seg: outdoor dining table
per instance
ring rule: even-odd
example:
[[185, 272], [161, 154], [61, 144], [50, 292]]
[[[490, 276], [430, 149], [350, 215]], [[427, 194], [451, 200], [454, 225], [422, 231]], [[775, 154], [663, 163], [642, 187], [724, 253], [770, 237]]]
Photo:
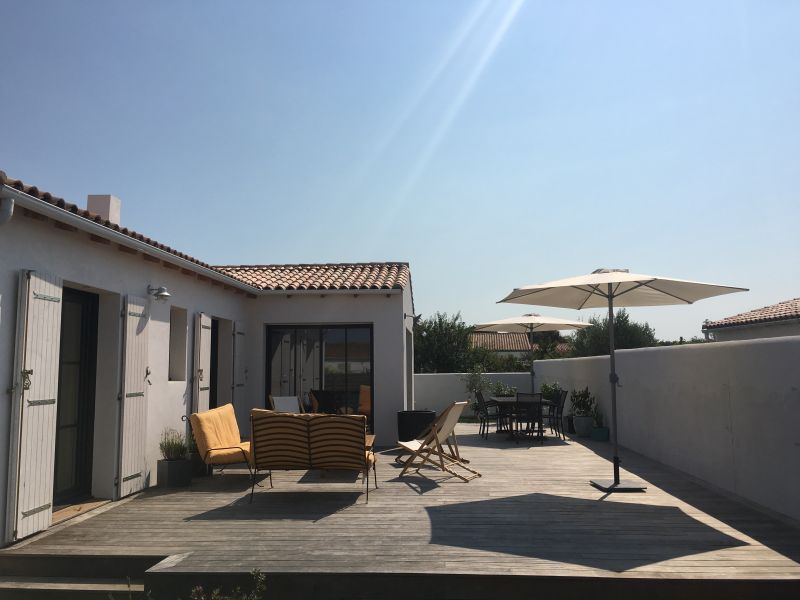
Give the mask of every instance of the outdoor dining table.
[[513, 439], [517, 440], [526, 436], [520, 429], [520, 421], [515, 422], [515, 408], [520, 405], [534, 405], [536, 408], [538, 431], [538, 439], [542, 442], [547, 441], [544, 435], [543, 418], [543, 411], [545, 406], [555, 406], [552, 402], [548, 400], [540, 398], [539, 400], [529, 399], [518, 400], [515, 396], [491, 396], [488, 401], [495, 404], [498, 408], [500, 415], [504, 417], [508, 425], [508, 429], [509, 439]]

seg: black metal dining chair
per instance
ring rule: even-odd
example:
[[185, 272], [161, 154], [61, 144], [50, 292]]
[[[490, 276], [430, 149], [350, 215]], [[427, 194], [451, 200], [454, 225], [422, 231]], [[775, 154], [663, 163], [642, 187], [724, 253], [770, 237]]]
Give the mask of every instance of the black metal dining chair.
[[568, 392], [565, 390], [559, 390], [559, 394], [557, 398], [551, 401], [551, 404], [547, 407], [547, 411], [543, 415], [543, 419], [554, 434], [561, 439], [566, 439], [563, 429], [563, 412]]
[[488, 439], [488, 431], [490, 423], [494, 422], [497, 431], [501, 416], [497, 404], [491, 401], [486, 402], [481, 391], [476, 391], [476, 397], [478, 408], [478, 416], [480, 424], [479, 433], [484, 439]]
[[522, 437], [526, 437], [534, 435], [538, 436], [540, 442], [544, 442], [544, 436], [542, 416], [542, 397], [541, 393], [522, 393], [518, 392], [515, 405], [513, 419], [516, 423], [517, 430], [515, 436]]

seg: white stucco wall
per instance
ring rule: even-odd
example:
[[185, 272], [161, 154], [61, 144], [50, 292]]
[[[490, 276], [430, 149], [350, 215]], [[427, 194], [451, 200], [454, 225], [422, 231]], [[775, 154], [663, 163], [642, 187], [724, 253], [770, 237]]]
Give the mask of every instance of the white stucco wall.
[[[413, 313], [411, 289], [373, 291], [276, 294], [251, 298], [178, 269], [118, 249], [117, 244], [92, 241], [87, 233], [56, 228], [53, 221], [30, 218], [18, 207], [11, 221], [0, 227], [0, 385], [3, 391], [11, 387], [16, 328], [16, 309], [19, 271], [26, 269], [45, 271], [61, 277], [66, 285], [99, 294], [98, 349], [92, 477], [92, 493], [97, 497], [113, 497], [118, 457], [118, 399], [122, 355], [121, 314], [123, 298], [129, 293], [146, 299], [148, 286], [166, 286], [171, 296], [167, 303], [148, 301], [148, 364], [152, 370], [147, 395], [146, 485], [155, 485], [160, 436], [165, 426], [183, 431], [187, 427], [181, 418], [190, 411], [194, 365], [194, 317], [200, 311], [220, 320], [220, 363], [231, 361], [232, 322], [240, 321], [245, 332], [244, 368], [246, 386], [235, 389], [234, 404], [242, 435], [249, 435], [249, 409], [264, 406], [266, 374], [266, 326], [278, 324], [372, 324], [374, 340], [374, 423], [379, 447], [396, 443], [396, 413], [410, 405], [413, 392], [413, 355], [412, 320], [403, 316]], [[169, 380], [170, 306], [186, 309], [186, 380]], [[0, 403], [0, 517], [5, 514], [7, 493], [11, 396], [5, 392]], [[231, 373], [221, 365], [217, 402], [226, 402], [230, 397]], [[0, 528], [0, 541], [6, 537]]]
[[796, 336], [800, 335], [800, 319], [784, 321], [761, 323], [743, 326], [728, 327], [711, 330], [715, 341], [729, 341], [755, 339], [788, 336]]
[[[468, 399], [469, 395], [466, 391], [464, 378], [467, 374], [459, 373], [439, 373], [435, 374], [414, 374], [415, 390], [414, 408], [420, 410], [424, 409], [439, 412], [454, 402]], [[498, 381], [516, 387], [519, 392], [530, 392], [531, 378], [530, 373], [489, 373], [485, 375], [493, 382]]]
[[[166, 425], [183, 431], [182, 415], [186, 414], [191, 382], [168, 381], [169, 323], [170, 303], [186, 308], [191, 316], [198, 310], [227, 319], [243, 319], [246, 305], [255, 301], [156, 263], [146, 261], [140, 256], [119, 252], [114, 244], [106, 245], [91, 241], [86, 233], [65, 231], [55, 228], [52, 221], [38, 221], [25, 216], [18, 209], [10, 222], [0, 227], [0, 387], [3, 392], [0, 402], [0, 514], [5, 515], [11, 396], [4, 392], [11, 386], [15, 338], [18, 274], [21, 269], [35, 269], [59, 275], [66, 285], [98, 292], [100, 296], [97, 393], [95, 403], [95, 447], [93, 469], [93, 492], [99, 496], [110, 496], [116, 469], [116, 420], [118, 392], [120, 301], [127, 293], [147, 298], [147, 285], [166, 286], [172, 296], [168, 303], [149, 302], [150, 320], [148, 324], [149, 362], [152, 372], [148, 396], [147, 452], [148, 483], [155, 484], [156, 461], [160, 458], [158, 444], [162, 430]], [[187, 369], [192, 371], [192, 327], [189, 323]]]
[[[618, 389], [618, 423], [620, 444], [756, 503], [800, 520], [800, 341], [800, 336], [617, 351], [617, 368], [621, 385]], [[610, 416], [608, 357], [537, 361], [537, 383], [558, 381], [567, 390], [588, 386], [598, 399], [606, 417]]]
[[[261, 391], [251, 397], [253, 407], [264, 408], [266, 399], [267, 366], [266, 361], [266, 326], [287, 325], [372, 324], [373, 328], [374, 424], [377, 446], [393, 445], [397, 440], [396, 413], [406, 406], [407, 380], [405, 373], [406, 355], [406, 332], [411, 320], [403, 318], [404, 312], [411, 313], [410, 295], [393, 290], [343, 293], [309, 293], [273, 294], [260, 297], [249, 305], [247, 320], [253, 333], [248, 332], [248, 352], [255, 358], [250, 373], [254, 389]], [[241, 411], [238, 418], [248, 418]], [[247, 423], [241, 422], [239, 427], [248, 427]]]

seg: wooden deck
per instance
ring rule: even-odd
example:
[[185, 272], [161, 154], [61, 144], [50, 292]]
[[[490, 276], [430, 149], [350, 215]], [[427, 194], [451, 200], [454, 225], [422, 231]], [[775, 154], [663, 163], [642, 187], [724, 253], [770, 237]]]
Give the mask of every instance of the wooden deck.
[[549, 441], [516, 444], [492, 433], [488, 442], [478, 438], [476, 425], [459, 425], [461, 451], [484, 476], [466, 484], [431, 470], [401, 479], [391, 451], [379, 455], [378, 490], [371, 490], [367, 505], [361, 482], [347, 474], [279, 472], [274, 475], [275, 489], [257, 489], [252, 505], [248, 501], [249, 487], [246, 472], [229, 472], [199, 481], [185, 492], [148, 491], [130, 500], [108, 506], [91, 518], [68, 522], [2, 553], [176, 556], [152, 569], [153, 579], [184, 585], [188, 579], [227, 582], [257, 567], [275, 584], [269, 597], [297, 596], [299, 588], [318, 597], [391, 597], [409, 593], [402, 585], [428, 590], [433, 597], [528, 597], [532, 589], [558, 591], [561, 598], [601, 590], [657, 594], [691, 590], [703, 596], [743, 597], [765, 593], [784, 598], [800, 593], [800, 528], [705, 488], [689, 478], [633, 453], [622, 454], [625, 477], [647, 483], [647, 493], [606, 496], [587, 485], [588, 479], [610, 476], [609, 444]]

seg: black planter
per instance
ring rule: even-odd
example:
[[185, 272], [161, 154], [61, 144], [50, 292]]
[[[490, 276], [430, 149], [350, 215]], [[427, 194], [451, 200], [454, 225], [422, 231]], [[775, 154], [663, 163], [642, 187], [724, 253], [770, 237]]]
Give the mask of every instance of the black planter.
[[608, 427], [596, 427], [592, 429], [591, 435], [591, 439], [596, 441], [607, 442], [609, 441], [610, 431]]
[[197, 452], [190, 452], [190, 458], [192, 474], [193, 477], [200, 477], [207, 476], [211, 474], [211, 467], [205, 464]]
[[568, 415], [567, 418], [567, 433], [575, 434], [575, 431], [573, 417], [573, 415]]
[[185, 487], [190, 485], [192, 476], [192, 463], [189, 459], [169, 461], [160, 459], [157, 463], [157, 486], [166, 488]]
[[398, 441], [409, 441], [417, 438], [425, 429], [429, 425], [436, 419], [436, 412], [428, 410], [412, 410], [408, 411], [398, 411]]

